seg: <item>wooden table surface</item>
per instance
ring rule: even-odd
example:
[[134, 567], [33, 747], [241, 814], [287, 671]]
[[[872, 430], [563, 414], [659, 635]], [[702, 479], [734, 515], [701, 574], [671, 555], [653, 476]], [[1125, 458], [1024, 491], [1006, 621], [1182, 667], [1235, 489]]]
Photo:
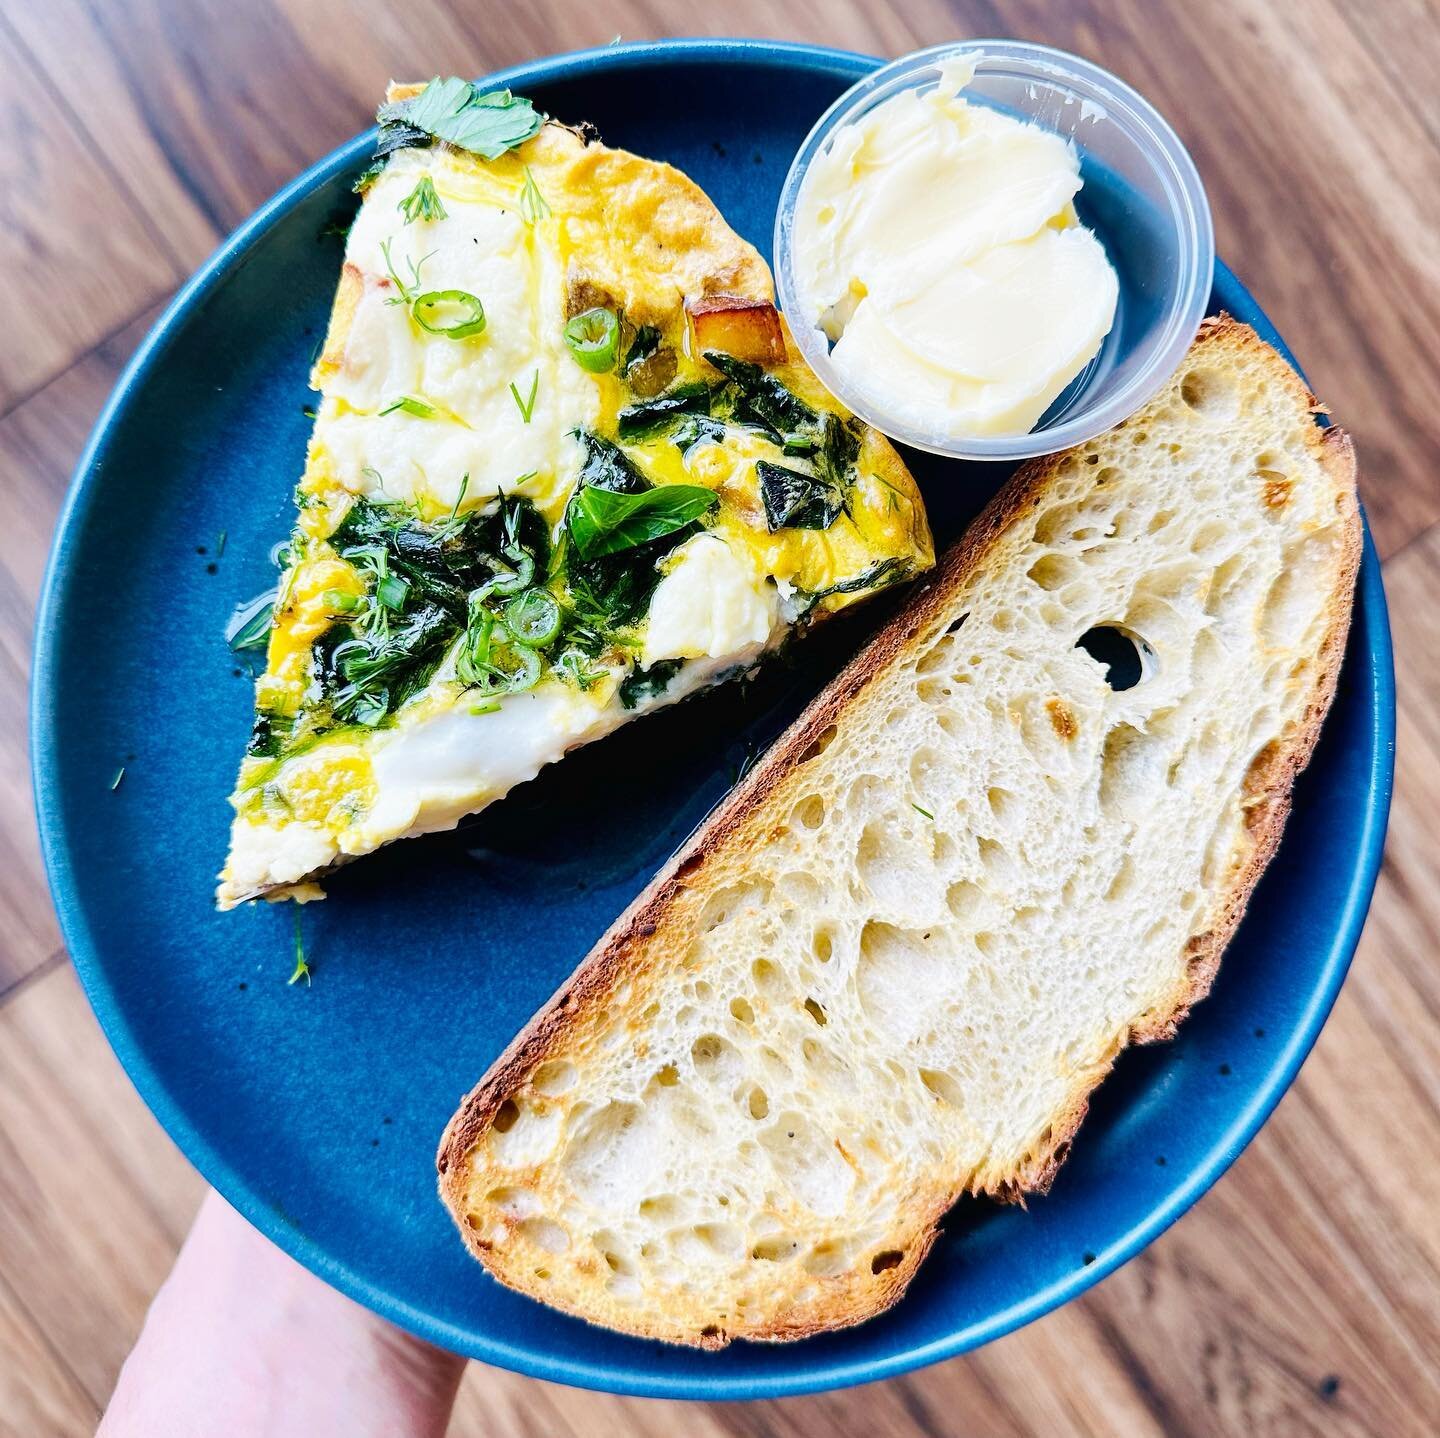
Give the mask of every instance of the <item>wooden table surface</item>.
[[34, 841], [23, 724], [33, 610], [50, 529], [82, 440], [120, 369], [165, 300], [231, 228], [285, 181], [364, 125], [389, 75], [476, 74], [538, 54], [626, 38], [702, 32], [801, 37], [890, 55], [949, 38], [1013, 34], [1066, 46], [1105, 63], [1157, 101], [1194, 152], [1214, 204], [1220, 250], [1260, 298], [1359, 447], [1366, 502], [1390, 593], [1400, 685], [1400, 772], [1383, 875], [1357, 961], [1331, 1020], [1292, 1092], [1227, 1177], [1160, 1241], [1081, 1300], [976, 1354], [892, 1382], [829, 1396], [745, 1405], [679, 1405], [593, 1396], [471, 1365], [452, 1435], [876, 1435], [1434, 1434], [1440, 1426], [1440, 744], [1440, 30], [1435, 0], [1166, 0], [1010, 0], [725, 1], [543, 0], [503, 5], [471, 0], [0, 0], [0, 677], [0, 1434], [89, 1434], [200, 1196], [201, 1184], [132, 1092], [87, 1008], [60, 944]]

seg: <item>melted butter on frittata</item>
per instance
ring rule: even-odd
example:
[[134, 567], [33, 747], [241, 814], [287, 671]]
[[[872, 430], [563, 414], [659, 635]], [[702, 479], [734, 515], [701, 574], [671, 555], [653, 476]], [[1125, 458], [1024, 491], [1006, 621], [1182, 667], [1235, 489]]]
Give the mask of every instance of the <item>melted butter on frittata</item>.
[[[598, 738], [632, 716], [747, 668], [794, 629], [934, 561], [915, 485], [887, 441], [847, 417], [801, 362], [763, 367], [818, 423], [836, 415], [854, 453], [839, 513], [830, 522], [771, 525], [756, 462], [792, 472], [817, 468], [804, 440], [746, 418], [709, 421], [688, 443], [678, 421], [622, 438], [621, 415], [662, 397], [726, 385], [700, 351], [686, 306], [719, 294], [768, 309], [769, 272], [680, 172], [548, 126], [518, 149], [487, 162], [444, 146], [398, 151], [369, 189], [350, 233], [329, 334], [311, 379], [322, 395], [297, 500], [300, 506], [257, 692], [257, 733], [240, 771], [231, 849], [218, 896], [224, 905], [291, 885], [394, 838], [452, 826], [577, 745]], [[602, 450], [631, 476], [621, 488], [697, 487], [718, 497], [707, 514], [666, 540], [632, 551], [648, 568], [646, 609], [603, 624], [582, 612], [566, 530], [567, 507]], [[506, 597], [462, 588], [479, 574], [463, 547], [524, 510], [549, 556], [527, 582], [564, 616], [559, 634], [529, 653], [506, 639], [499, 648], [520, 675], [475, 676], [474, 646], [492, 605], [503, 633]], [[384, 655], [384, 633], [420, 624], [430, 584], [409, 557], [435, 549], [450, 567], [430, 577], [451, 627], [380, 701], [347, 678], [371, 653]], [[579, 365], [565, 339], [567, 320], [596, 307], [618, 316], [632, 355], [648, 333], [651, 358], [593, 373]], [[433, 292], [460, 292], [484, 304], [484, 331], [460, 340], [425, 330], [410, 301]], [[400, 207], [424, 177], [434, 186], [444, 217], [406, 221]], [[405, 597], [390, 613], [380, 604], [386, 569]]]

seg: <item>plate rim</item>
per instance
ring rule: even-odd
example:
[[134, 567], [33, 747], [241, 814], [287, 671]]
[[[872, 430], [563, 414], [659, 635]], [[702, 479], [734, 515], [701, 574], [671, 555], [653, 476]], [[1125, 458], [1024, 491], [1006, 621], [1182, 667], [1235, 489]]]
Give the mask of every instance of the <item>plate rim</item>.
[[[1342, 913], [1299, 1022], [1240, 1112], [1183, 1181], [1092, 1262], [976, 1324], [893, 1354], [809, 1365], [759, 1375], [671, 1376], [637, 1346], [635, 1363], [622, 1366], [545, 1353], [435, 1318], [340, 1262], [268, 1205], [194, 1127], [127, 1025], [78, 897], [58, 793], [52, 737], [59, 689], [54, 640], [72, 576], [69, 554], [104, 469], [109, 436], [179, 332], [189, 311], [299, 199], [367, 156], [375, 138], [373, 127], [331, 151], [274, 194], [220, 244], [167, 305], [118, 377], [76, 465], [55, 525], [36, 610], [28, 730], [32, 787], [45, 871], [62, 938], [102, 1032], [141, 1098], [190, 1163], [250, 1222], [285, 1251], [346, 1295], [432, 1343], [531, 1377], [625, 1395], [700, 1400], [794, 1396], [886, 1379], [974, 1349], [1054, 1310], [1100, 1281], [1168, 1229], [1224, 1174], [1287, 1092], [1333, 1006], [1355, 953], [1379, 872], [1393, 786], [1396, 712], [1392, 643], [1380, 564], [1367, 522], [1352, 625], [1372, 682], [1370, 785], [1359, 836], [1359, 862], [1349, 876]], [[852, 51], [784, 40], [707, 38], [623, 43], [539, 57], [484, 76], [490, 85], [549, 83], [624, 65], [661, 66], [682, 60], [724, 66], [737, 61], [783, 70], [797, 68], [857, 79], [883, 61]], [[1265, 313], [1218, 257], [1215, 275]], [[1294, 364], [1294, 358], [1266, 317], [1266, 335]]]

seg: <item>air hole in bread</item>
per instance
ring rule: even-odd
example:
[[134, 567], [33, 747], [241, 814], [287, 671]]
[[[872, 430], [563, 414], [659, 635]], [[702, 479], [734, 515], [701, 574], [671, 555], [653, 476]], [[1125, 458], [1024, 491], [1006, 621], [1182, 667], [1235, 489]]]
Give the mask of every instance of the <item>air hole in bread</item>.
[[756, 1087], [750, 1091], [746, 1105], [748, 1111], [752, 1119], [763, 1120], [768, 1116], [769, 1110], [768, 1096], [763, 1089]]
[[812, 794], [800, 802], [795, 811], [795, 820], [804, 829], [813, 831], [820, 827], [825, 817], [825, 806], [823, 800]]
[[732, 1016], [738, 1021], [748, 1025], [753, 1023], [755, 1019], [755, 1012], [748, 1000], [743, 997], [736, 997], [730, 1001], [729, 1009]]
[[945, 1070], [922, 1068], [919, 1072], [919, 1077], [924, 1085], [935, 1097], [951, 1107], [960, 1108], [964, 1107], [964, 1096], [963, 1091], [955, 1075]]
[[533, 1191], [519, 1186], [507, 1185], [492, 1189], [485, 1196], [485, 1202], [498, 1209], [507, 1216], [515, 1218], [523, 1218], [535, 1213], [539, 1206], [538, 1197]]
[[1059, 589], [1082, 573], [1080, 566], [1071, 558], [1065, 555], [1051, 552], [1043, 555], [1027, 570], [1027, 577], [1047, 592]]
[[565, 1253], [569, 1246], [569, 1238], [565, 1231], [559, 1224], [542, 1217], [533, 1217], [523, 1220], [518, 1227], [522, 1235], [544, 1251], [553, 1254]]
[[519, 1108], [513, 1099], [507, 1098], [500, 1105], [496, 1112], [491, 1125], [494, 1131], [503, 1134], [509, 1131], [515, 1124], [519, 1116]]
[[677, 1067], [673, 1064], [667, 1064], [657, 1071], [653, 1079], [660, 1087], [673, 1087], [678, 1085], [680, 1081]]
[[752, 1249], [752, 1258], [763, 1261], [778, 1262], [787, 1259], [795, 1253], [799, 1244], [793, 1239], [784, 1235], [776, 1235], [760, 1240]]
[[804, 1007], [816, 1024], [823, 1027], [827, 1024], [827, 1018], [823, 1006], [813, 997], [807, 997], [804, 1003]]
[[783, 977], [778, 967], [767, 959], [759, 958], [752, 963], [751, 969], [752, 977], [762, 992], [774, 992], [783, 985]]
[[1232, 418], [1238, 413], [1240, 405], [1239, 387], [1234, 378], [1217, 370], [1205, 367], [1196, 367], [1187, 371], [1181, 378], [1180, 395], [1183, 402], [1193, 411], [1209, 419], [1220, 420]]
[[1147, 661], [1153, 659], [1153, 651], [1145, 641], [1122, 626], [1105, 624], [1087, 629], [1077, 640], [1075, 647], [1083, 650], [1105, 669], [1105, 681], [1113, 691], [1124, 692], [1134, 688], [1146, 675]]
[[885, 1250], [875, 1255], [871, 1264], [872, 1273], [877, 1274], [899, 1265], [903, 1258], [903, 1250]]
[[836, 726], [832, 724], [823, 729], [799, 756], [798, 763], [804, 763], [824, 753], [836, 736]]
[[833, 953], [833, 940], [831, 934], [823, 929], [815, 931], [812, 942], [812, 951], [817, 960], [823, 963], [827, 963], [831, 960]]
[[700, 1036], [691, 1047], [691, 1057], [698, 1074], [704, 1079], [721, 1079], [729, 1077], [743, 1067], [739, 1054], [735, 1047], [720, 1035], [712, 1033]]

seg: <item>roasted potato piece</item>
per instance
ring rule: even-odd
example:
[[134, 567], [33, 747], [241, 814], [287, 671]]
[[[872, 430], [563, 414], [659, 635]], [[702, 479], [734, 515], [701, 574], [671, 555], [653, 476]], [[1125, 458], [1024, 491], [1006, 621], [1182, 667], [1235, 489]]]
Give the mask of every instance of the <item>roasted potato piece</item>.
[[701, 352], [716, 350], [749, 362], [770, 366], [786, 362], [786, 351], [778, 313], [771, 302], [723, 295], [711, 295], [686, 304], [697, 348]]

